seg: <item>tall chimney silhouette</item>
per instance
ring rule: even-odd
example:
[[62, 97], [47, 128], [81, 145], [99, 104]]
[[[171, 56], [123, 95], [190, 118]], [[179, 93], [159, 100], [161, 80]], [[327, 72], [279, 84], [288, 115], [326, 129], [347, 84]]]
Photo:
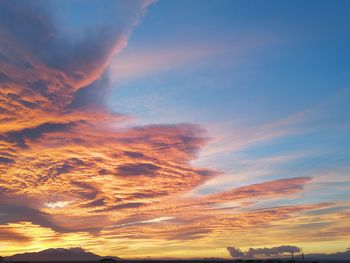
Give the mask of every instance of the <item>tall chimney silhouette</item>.
[[301, 248], [302, 261], [304, 261], [304, 254], [302, 249]]

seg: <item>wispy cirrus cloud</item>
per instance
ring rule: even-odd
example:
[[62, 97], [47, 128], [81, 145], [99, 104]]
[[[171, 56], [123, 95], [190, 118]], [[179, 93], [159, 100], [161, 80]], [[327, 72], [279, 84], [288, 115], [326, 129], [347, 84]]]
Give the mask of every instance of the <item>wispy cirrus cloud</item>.
[[190, 38], [186, 41], [179, 42], [175, 39], [169, 42], [163, 42], [159, 43], [155, 46], [138, 47], [124, 50], [118, 57], [113, 59], [110, 66], [112, 81], [117, 82], [137, 79], [151, 76], [173, 70], [190, 67], [194, 68], [208, 61], [216, 56], [225, 56], [229, 55], [234, 57], [238, 61], [242, 61], [242, 57], [247, 56], [252, 50], [262, 48], [273, 43], [281, 42], [283, 38], [279, 36], [267, 33], [263, 34], [256, 32], [239, 35], [234, 38], [230, 36], [225, 36], [224, 39], [213, 39], [209, 41], [195, 41]]

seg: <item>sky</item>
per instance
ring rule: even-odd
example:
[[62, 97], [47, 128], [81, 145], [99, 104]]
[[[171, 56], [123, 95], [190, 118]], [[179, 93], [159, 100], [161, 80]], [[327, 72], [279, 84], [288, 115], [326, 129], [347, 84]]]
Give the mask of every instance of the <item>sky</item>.
[[250, 248], [297, 246], [307, 253], [330, 253], [346, 250], [350, 245], [350, 80], [350, 15], [350, 1], [308, 1], [206, 0], [198, 1], [176, 0], [124, 0], [88, 1], [1, 0], [0, 5], [0, 208], [0, 255], [6, 255], [57, 247], [80, 247], [101, 255], [113, 255], [128, 258], [157, 258], [230, 257], [227, 247], [240, 248], [246, 251]]

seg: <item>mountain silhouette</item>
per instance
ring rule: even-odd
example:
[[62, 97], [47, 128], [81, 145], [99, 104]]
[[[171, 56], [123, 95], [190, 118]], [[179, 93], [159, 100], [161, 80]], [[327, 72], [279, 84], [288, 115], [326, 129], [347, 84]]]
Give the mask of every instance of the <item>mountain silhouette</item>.
[[306, 258], [314, 259], [331, 260], [345, 260], [350, 261], [350, 249], [349, 247], [346, 251], [342, 252], [338, 252], [329, 254], [325, 254], [317, 253], [306, 255]]
[[[97, 261], [102, 259], [103, 257], [87, 251], [82, 248], [78, 247], [73, 247], [71, 248], [52, 248], [37, 252], [33, 252], [20, 254], [16, 254], [12, 256], [7, 258], [7, 260], [16, 261], [73, 261]], [[115, 259], [117, 258], [113, 257]]]

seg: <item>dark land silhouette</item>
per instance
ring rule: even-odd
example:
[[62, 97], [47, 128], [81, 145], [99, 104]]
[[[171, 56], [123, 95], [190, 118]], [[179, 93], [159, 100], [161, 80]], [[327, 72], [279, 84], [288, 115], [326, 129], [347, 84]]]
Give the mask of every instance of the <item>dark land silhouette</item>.
[[207, 263], [211, 262], [216, 263], [259, 263], [257, 262], [266, 263], [317, 263], [350, 262], [350, 250], [343, 252], [339, 252], [331, 254], [313, 254], [305, 255], [304, 259], [299, 255], [293, 255], [294, 259], [285, 257], [283, 258], [250, 258], [252, 259], [244, 258], [223, 259], [221, 258], [207, 258], [185, 259], [152, 259], [148, 258], [142, 259], [124, 259], [113, 256], [100, 256], [78, 247], [72, 248], [55, 248], [43, 250], [43, 251], [18, 254], [6, 257], [0, 257], [0, 263], [25, 262], [50, 262], [54, 263], [63, 262], [67, 263], [72, 262], [79, 263], [77, 262], [94, 263], [92, 262], [111, 263], [117, 262], [124, 263], [150, 263], [154, 262], [165, 263], [200, 263], [202, 262]]

